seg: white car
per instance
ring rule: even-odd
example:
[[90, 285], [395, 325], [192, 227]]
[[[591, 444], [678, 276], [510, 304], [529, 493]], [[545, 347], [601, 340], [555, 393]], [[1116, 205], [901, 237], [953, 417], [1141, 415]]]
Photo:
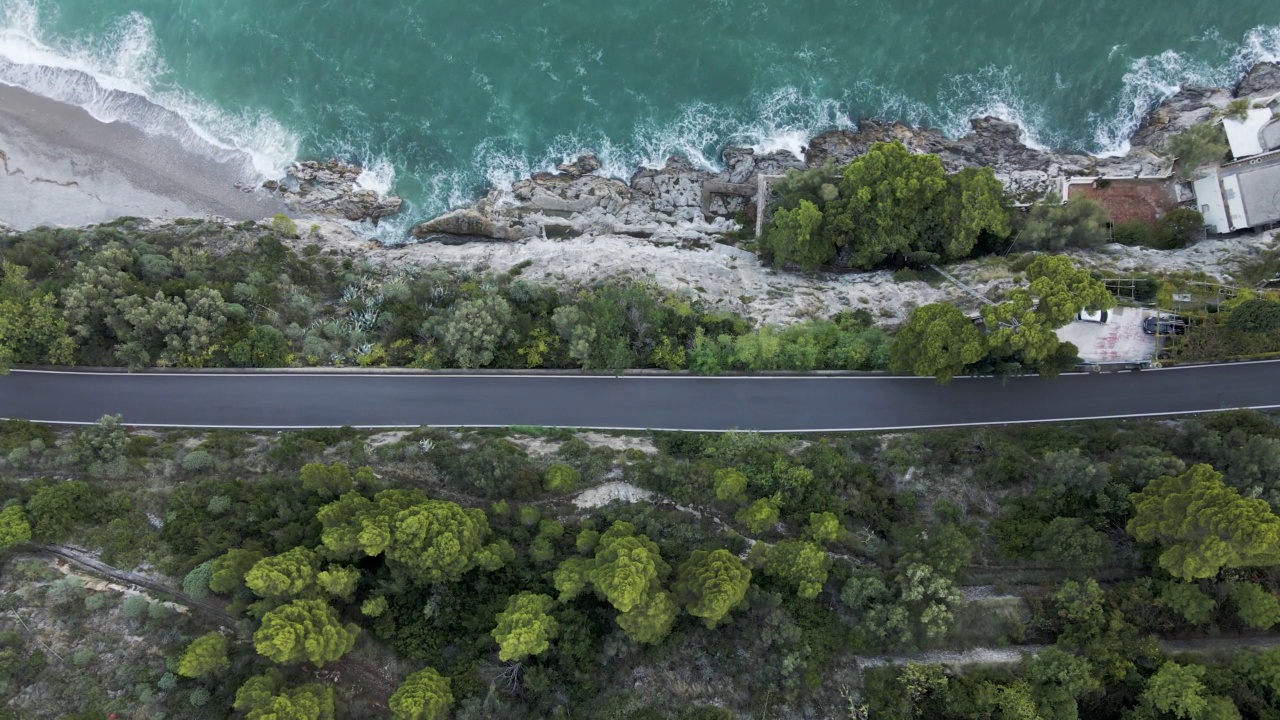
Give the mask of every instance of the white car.
[[1108, 322], [1109, 318], [1109, 311], [1105, 310], [1099, 311], [1091, 311], [1082, 309], [1077, 314], [1077, 320], [1085, 322], [1090, 322], [1104, 324]]

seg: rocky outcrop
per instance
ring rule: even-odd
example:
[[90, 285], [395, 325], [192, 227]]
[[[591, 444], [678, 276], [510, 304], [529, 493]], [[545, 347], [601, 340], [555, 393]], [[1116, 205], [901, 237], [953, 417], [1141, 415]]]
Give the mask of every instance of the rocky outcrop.
[[1256, 64], [1234, 90], [1235, 97], [1252, 96], [1269, 96], [1280, 92], [1280, 64], [1269, 62], [1265, 62]]
[[374, 190], [361, 188], [358, 181], [363, 171], [363, 167], [331, 161], [324, 163], [309, 161], [296, 164], [287, 170], [287, 178], [284, 182], [268, 181], [263, 187], [279, 196], [289, 210], [300, 215], [345, 219], [351, 221], [370, 221], [375, 225], [383, 218], [396, 213], [402, 208], [403, 200], [395, 196], [382, 196]]
[[787, 153], [756, 156], [751, 150], [732, 148], [725, 153], [726, 169], [718, 173], [696, 169], [685, 159], [672, 156], [662, 168], [641, 168], [626, 182], [593, 174], [601, 167], [596, 157], [588, 154], [558, 167], [556, 173], [538, 173], [507, 188], [496, 188], [471, 209], [451, 212], [413, 228], [414, 238], [449, 242], [465, 236], [505, 240], [586, 236], [625, 235], [660, 244], [708, 245], [718, 236], [734, 229], [732, 217], [750, 201], [740, 197], [716, 197], [710, 216], [703, 216], [701, 201], [703, 183], [716, 180], [736, 183], [753, 180], [758, 173], [780, 174], [788, 168], [802, 167], [804, 162]]
[[[597, 175], [601, 163], [589, 154], [559, 166], [556, 173], [539, 173], [508, 188], [496, 188], [469, 210], [451, 212], [414, 228], [416, 238], [449, 241], [470, 237], [507, 240], [543, 237], [626, 235], [664, 244], [708, 245], [735, 226], [743, 211], [754, 211], [755, 198], [741, 194], [762, 175], [780, 175], [793, 168], [818, 167], [827, 162], [843, 165], [880, 142], [899, 141], [915, 152], [937, 154], [949, 172], [971, 167], [991, 167], [1008, 191], [1018, 199], [1029, 201], [1060, 189], [1064, 177], [1087, 175], [1141, 177], [1167, 174], [1172, 162], [1160, 153], [1170, 137], [1195, 124], [1211, 120], [1233, 97], [1223, 89], [1185, 88], [1150, 113], [1131, 140], [1129, 153], [1122, 157], [1102, 158], [1088, 155], [1054, 152], [1028, 146], [1018, 125], [989, 116], [972, 120], [970, 133], [953, 140], [937, 130], [878, 120], [862, 120], [855, 130], [833, 130], [814, 136], [800, 159], [787, 152], [759, 155], [750, 149], [731, 147], [723, 152], [723, 170], [714, 172], [698, 169], [682, 158], [671, 157], [662, 168], [641, 168], [626, 182]], [[1236, 90], [1237, 94], [1269, 94], [1280, 90], [1280, 67], [1264, 62], [1253, 69]], [[737, 193], [708, 191], [704, 208], [703, 185], [713, 188], [736, 188]]]

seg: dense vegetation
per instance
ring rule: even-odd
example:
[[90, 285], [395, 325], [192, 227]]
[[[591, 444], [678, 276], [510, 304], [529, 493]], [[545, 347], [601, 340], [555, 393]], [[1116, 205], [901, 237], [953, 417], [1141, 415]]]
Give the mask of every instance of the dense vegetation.
[[[65, 433], [17, 422], [0, 425], [0, 547], [8, 548], [0, 588], [0, 716], [104, 718], [107, 713], [150, 718], [288, 717], [729, 719], [734, 718], [986, 718], [1273, 717], [1280, 698], [1274, 683], [1280, 652], [1237, 651], [1221, 662], [1177, 652], [1207, 638], [1263, 632], [1280, 622], [1280, 425], [1269, 415], [1229, 413], [1196, 420], [1089, 424], [1002, 430], [971, 429], [885, 436], [636, 435], [613, 438], [559, 431], [373, 433], [345, 430], [277, 434], [127, 431], [112, 420]], [[203, 604], [181, 614], [145, 595], [128, 595], [50, 570], [26, 542], [79, 544], [118, 568], [146, 567]], [[1017, 663], [988, 667], [884, 666], [872, 660], [885, 651], [907, 660], [916, 649], [1027, 643], [1053, 646]], [[674, 502], [571, 503], [577, 492], [622, 480]], [[997, 577], [1013, 585], [986, 600], [963, 589]]]
[[970, 169], [948, 175], [936, 155], [910, 153], [901, 143], [878, 143], [838, 172], [829, 167], [794, 173], [775, 187], [781, 198], [760, 245], [761, 252], [780, 266], [793, 265], [809, 270], [822, 266], [865, 270], [887, 265], [927, 265], [969, 256], [984, 237], [1002, 238], [1010, 234], [1009, 211], [1004, 205], [1004, 189], [990, 169]]
[[872, 317], [864, 312], [787, 327], [753, 329], [737, 315], [709, 311], [699, 301], [639, 283], [604, 283], [593, 287], [556, 289], [524, 282], [518, 273], [487, 274], [403, 267], [392, 273], [324, 252], [315, 243], [296, 253], [287, 243], [295, 230], [283, 222], [266, 227], [193, 221], [155, 226], [126, 222], [85, 230], [44, 228], [0, 238], [3, 280], [0, 286], [0, 371], [12, 363], [193, 367], [275, 367], [317, 365], [441, 367], [568, 368], [619, 370], [636, 367], [714, 371], [742, 369], [872, 369], [885, 366], [887, 337], [870, 328]]
[[[1070, 249], [1094, 249], [1110, 241], [1166, 249], [1182, 247], [1201, 236], [1205, 222], [1198, 210], [1175, 208], [1153, 224], [1134, 221], [1113, 225], [1105, 209], [1096, 201], [1078, 196], [1065, 203], [1053, 194], [1022, 210], [1016, 209], [990, 168], [970, 168], [948, 175], [937, 155], [911, 153], [900, 142], [877, 144], [840, 170], [831, 166], [791, 172], [773, 187], [777, 200], [772, 218], [758, 244], [763, 257], [778, 266], [802, 269], [867, 270], [885, 267], [921, 267], [995, 252], [1006, 253], [1012, 249], [1055, 253]], [[1179, 149], [1200, 137], [1192, 130], [1178, 138]]]

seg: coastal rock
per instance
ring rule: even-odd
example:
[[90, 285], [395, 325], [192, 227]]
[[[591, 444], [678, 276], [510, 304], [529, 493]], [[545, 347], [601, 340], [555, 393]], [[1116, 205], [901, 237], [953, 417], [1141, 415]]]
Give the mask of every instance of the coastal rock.
[[1256, 64], [1234, 90], [1235, 97], [1254, 96], [1266, 96], [1280, 93], [1280, 64], [1269, 62], [1265, 62]]
[[372, 221], [375, 225], [383, 218], [399, 212], [403, 203], [402, 199], [393, 195], [383, 196], [373, 190], [361, 188], [358, 183], [364, 168], [332, 161], [325, 163], [310, 161], [296, 164], [287, 170], [289, 180], [285, 183], [276, 183], [275, 189], [264, 185], [267, 189], [279, 191], [287, 207], [298, 214], [347, 219], [351, 221]]
[[451, 212], [415, 226], [410, 233], [416, 238], [425, 239], [443, 235], [448, 236], [510, 240], [518, 239], [519, 235], [509, 227], [501, 226], [475, 209], [465, 209]]
[[[1050, 193], [1060, 192], [1065, 178], [1086, 175], [1143, 177], [1167, 174], [1172, 161], [1161, 153], [1169, 138], [1195, 124], [1210, 120], [1232, 97], [1223, 89], [1185, 88], [1150, 113], [1131, 140], [1129, 152], [1118, 158], [1049, 151], [1028, 145], [1021, 126], [992, 116], [972, 119], [970, 133], [952, 140], [938, 130], [878, 120], [862, 120], [855, 130], [832, 130], [813, 137], [800, 158], [789, 152], [758, 153], [748, 148], [729, 147], [723, 151], [723, 169], [717, 172], [700, 169], [682, 157], [670, 157], [661, 168], [640, 168], [625, 182], [599, 175], [600, 160], [589, 154], [558, 166], [555, 173], [538, 173], [507, 188], [496, 188], [470, 209], [449, 213], [415, 228], [414, 237], [481, 237], [501, 240], [585, 236], [624, 235], [659, 243], [711, 248], [719, 237], [736, 229], [742, 212], [754, 221], [758, 175], [781, 175], [791, 169], [846, 164], [876, 143], [898, 141], [914, 152], [936, 154], [949, 173], [972, 167], [990, 167], [1009, 193], [1022, 202], [1031, 202]], [[1280, 90], [1280, 67], [1260, 63], [1236, 89], [1242, 94]], [[341, 170], [324, 167], [322, 171], [341, 175]]]
[[1168, 143], [1169, 139], [1194, 125], [1213, 120], [1215, 116], [1231, 99], [1231, 94], [1222, 89], [1210, 88], [1184, 88], [1174, 95], [1148, 115], [1130, 140], [1130, 148], [1143, 148], [1157, 153]]
[[563, 164], [557, 167], [558, 172], [575, 177], [592, 173], [600, 168], [600, 164], [597, 157], [592, 154], [585, 154], [578, 157], [575, 162]]

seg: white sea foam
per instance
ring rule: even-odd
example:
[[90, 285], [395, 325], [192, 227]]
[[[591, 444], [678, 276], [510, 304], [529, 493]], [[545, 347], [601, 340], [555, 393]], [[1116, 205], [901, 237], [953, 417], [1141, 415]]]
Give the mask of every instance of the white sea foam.
[[0, 82], [22, 88], [30, 92], [83, 108], [101, 122], [124, 122], [151, 134], [175, 138], [189, 150], [223, 162], [242, 162], [247, 174], [278, 178], [297, 155], [300, 140], [275, 120], [261, 113], [229, 113], [164, 81], [170, 72], [159, 53], [149, 19], [136, 12], [120, 18], [110, 32], [99, 38], [68, 39], [48, 37], [43, 30], [40, 13], [32, 0], [0, 0]]
[[359, 188], [373, 191], [384, 196], [390, 194], [395, 182], [396, 172], [391, 160], [384, 156], [380, 156], [364, 162], [362, 173], [357, 178], [356, 183]]
[[1123, 81], [1123, 88], [1109, 117], [1093, 115], [1095, 153], [1103, 157], [1122, 156], [1130, 150], [1129, 138], [1137, 131], [1146, 115], [1159, 104], [1187, 86], [1230, 87], [1250, 68], [1258, 62], [1280, 62], [1280, 25], [1257, 27], [1247, 32], [1242, 42], [1224, 62], [1212, 63], [1197, 60], [1186, 54], [1170, 50], [1156, 55], [1140, 57], [1131, 61]]

